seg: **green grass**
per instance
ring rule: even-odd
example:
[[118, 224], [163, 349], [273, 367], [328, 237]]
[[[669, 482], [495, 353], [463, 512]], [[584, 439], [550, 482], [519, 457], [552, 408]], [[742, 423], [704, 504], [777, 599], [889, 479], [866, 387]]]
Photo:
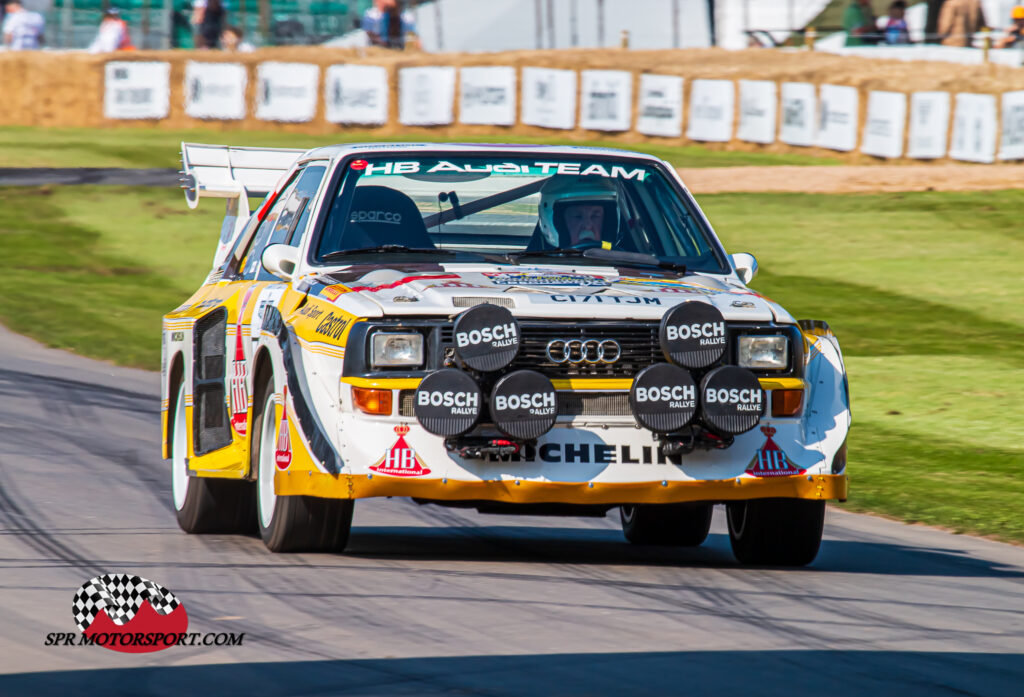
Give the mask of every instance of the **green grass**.
[[[435, 141], [531, 143], [565, 145], [565, 137], [533, 138], [503, 134], [484, 136], [425, 136], [419, 133], [408, 136], [383, 137], [367, 132], [343, 130], [327, 135], [309, 135], [283, 132], [186, 130], [180, 131], [124, 127], [112, 129], [0, 127], [0, 167], [92, 167], [175, 168], [179, 166], [179, 151], [181, 141], [248, 146], [307, 148], [346, 142], [373, 142], [406, 140]], [[715, 150], [693, 145], [680, 146], [651, 143], [628, 143], [612, 140], [579, 140], [575, 144], [640, 150], [667, 160], [677, 167], [711, 167], [722, 166], [842, 164], [838, 157], [818, 157], [809, 155]]]
[[828, 320], [841, 340], [850, 379], [854, 424], [849, 441], [851, 509], [884, 513], [905, 519], [1024, 542], [1024, 399], [1024, 278], [1017, 267], [1024, 256], [1024, 235], [1015, 214], [1024, 204], [1024, 191], [825, 196], [745, 194], [700, 197], [727, 249], [757, 253], [762, 271], [752, 285], [787, 307], [795, 316]]
[[130, 366], [154, 369], [159, 367], [160, 317], [192, 294], [208, 272], [223, 211], [216, 203], [189, 212], [180, 193], [169, 188], [84, 187], [0, 188], [0, 320], [7, 327], [53, 346]]
[[[824, 195], [726, 194], [700, 197], [728, 250], [755, 252], [763, 269], [753, 285], [791, 310], [795, 316], [829, 320], [842, 342], [850, 377], [855, 425], [850, 437], [851, 507], [1024, 543], [1024, 336], [1024, 278], [1017, 267], [1024, 256], [1024, 228], [1018, 222], [1024, 191], [1008, 192]], [[126, 365], [155, 369], [159, 363], [159, 316], [192, 294], [208, 270], [222, 210], [215, 202], [189, 212], [178, 191], [124, 187], [54, 187], [50, 189], [0, 188], [0, 323], [53, 345]]]

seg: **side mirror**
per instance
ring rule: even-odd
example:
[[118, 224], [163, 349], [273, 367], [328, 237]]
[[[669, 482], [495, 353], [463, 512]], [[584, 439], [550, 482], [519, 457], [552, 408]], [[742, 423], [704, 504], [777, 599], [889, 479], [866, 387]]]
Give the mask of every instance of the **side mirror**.
[[746, 253], [738, 253], [730, 255], [730, 259], [733, 266], [741, 280], [745, 285], [751, 282], [758, 272], [758, 263], [756, 259], [753, 255]]
[[275, 276], [285, 281], [291, 281], [298, 262], [298, 248], [283, 244], [272, 244], [265, 248], [262, 254], [261, 261], [263, 268]]

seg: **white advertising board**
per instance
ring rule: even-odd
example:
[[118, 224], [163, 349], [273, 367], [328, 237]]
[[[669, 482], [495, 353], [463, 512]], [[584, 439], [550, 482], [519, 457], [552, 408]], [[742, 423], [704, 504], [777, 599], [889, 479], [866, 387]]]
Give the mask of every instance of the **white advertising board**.
[[808, 83], [797, 83], [787, 82], [782, 84], [781, 91], [781, 121], [779, 139], [785, 143], [797, 146], [812, 146], [815, 141], [816, 107], [815, 85]]
[[950, 157], [958, 160], [985, 163], [990, 163], [994, 161], [996, 142], [996, 100], [994, 95], [961, 93], [956, 95], [956, 99], [950, 147]]
[[1017, 160], [1024, 159], [1024, 91], [1011, 91], [1002, 94], [1001, 115], [1002, 123], [1000, 148], [998, 156], [1000, 160]]
[[388, 76], [387, 69], [379, 66], [361, 65], [332, 65], [327, 68], [324, 87], [325, 115], [327, 121], [334, 123], [380, 125], [387, 123], [388, 117]]
[[777, 85], [772, 81], [739, 80], [740, 97], [738, 139], [745, 141], [765, 144], [774, 142], [776, 135], [776, 117], [778, 106]]
[[118, 61], [105, 63], [104, 117], [112, 119], [156, 119], [167, 118], [169, 111], [169, 80], [170, 64], [165, 62], [139, 62]]
[[691, 84], [689, 115], [687, 138], [692, 140], [724, 142], [731, 140], [734, 115], [735, 87], [731, 80], [716, 80], [696, 79]]
[[898, 158], [902, 155], [907, 106], [907, 99], [905, 93], [884, 91], [870, 91], [868, 98], [867, 115], [861, 147], [861, 151], [869, 155], [886, 158]]
[[425, 66], [399, 69], [399, 120], [403, 125], [418, 126], [430, 126], [452, 124], [454, 116], [455, 79], [455, 68], [448, 66]]
[[680, 137], [682, 133], [683, 109], [683, 78], [675, 76], [647, 74], [643, 74], [640, 80], [637, 131], [645, 135], [668, 137]]
[[824, 84], [820, 87], [819, 102], [819, 121], [816, 140], [820, 147], [846, 152], [854, 150], [857, 144], [858, 110], [858, 90], [853, 87]]
[[193, 118], [219, 120], [236, 120], [246, 118], [246, 99], [247, 73], [244, 65], [233, 63], [213, 63], [189, 61], [185, 69], [185, 110], [187, 115]]
[[516, 116], [516, 68], [505, 66], [491, 67], [464, 67], [460, 69], [460, 86], [459, 123], [509, 126], [514, 125]]
[[522, 69], [522, 112], [521, 119], [524, 124], [556, 129], [572, 129], [575, 125], [577, 79], [575, 71], [527, 67]]
[[633, 102], [632, 93], [632, 73], [625, 71], [585, 70], [581, 74], [581, 108], [580, 125], [586, 129], [606, 131], [626, 131], [631, 127]]
[[911, 95], [911, 109], [907, 153], [908, 157], [919, 159], [932, 159], [944, 157], [946, 153], [950, 110], [950, 95], [946, 92], [916, 92]]
[[319, 89], [319, 67], [311, 64], [275, 62], [264, 62], [257, 66], [257, 84], [256, 117], [262, 120], [288, 122], [310, 122], [315, 115]]

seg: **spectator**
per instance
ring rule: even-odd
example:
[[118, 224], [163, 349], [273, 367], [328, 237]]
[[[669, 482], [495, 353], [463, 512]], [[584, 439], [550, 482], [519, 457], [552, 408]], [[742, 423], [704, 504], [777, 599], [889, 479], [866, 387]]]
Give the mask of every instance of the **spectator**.
[[194, 0], [192, 23], [196, 33], [196, 48], [218, 49], [220, 38], [226, 22], [226, 10], [221, 0]]
[[870, 0], [852, 0], [843, 13], [843, 29], [847, 33], [845, 46], [863, 46], [877, 43], [877, 23]]
[[363, 15], [361, 27], [368, 35], [372, 45], [398, 49], [404, 48], [405, 35], [414, 31], [414, 19], [411, 12], [401, 10], [397, 0], [374, 0], [374, 6], [368, 9]]
[[1011, 15], [1012, 25], [1005, 36], [999, 40], [995, 46], [997, 48], [1008, 48], [1020, 45], [1024, 42], [1024, 6], [1018, 5], [1012, 8]]
[[896, 0], [889, 6], [888, 19], [884, 32], [884, 40], [886, 44], [894, 45], [910, 44], [910, 39], [909, 32], [907, 23], [905, 19], [906, 3], [904, 0]]
[[8, 0], [5, 4], [5, 16], [2, 27], [4, 44], [11, 50], [32, 50], [39, 49], [43, 43], [45, 23], [44, 18], [39, 13], [25, 10], [20, 0]]
[[227, 52], [234, 52], [245, 53], [254, 51], [255, 47], [250, 43], [244, 40], [244, 35], [242, 30], [236, 26], [230, 25], [225, 27], [220, 37], [220, 41], [222, 49]]
[[111, 7], [104, 14], [95, 37], [89, 48], [89, 53], [107, 53], [117, 51], [134, 50], [126, 22], [120, 16], [119, 8]]
[[981, 5], [979, 0], [946, 0], [941, 9], [938, 22], [938, 33], [942, 44], [947, 46], [968, 47], [972, 46], [973, 35], [986, 25]]

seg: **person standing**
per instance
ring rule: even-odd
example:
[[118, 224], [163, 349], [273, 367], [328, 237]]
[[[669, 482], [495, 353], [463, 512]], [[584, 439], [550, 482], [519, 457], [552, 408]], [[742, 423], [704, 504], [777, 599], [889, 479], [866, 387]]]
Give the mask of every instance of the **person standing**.
[[1020, 45], [1024, 42], [1024, 6], [1019, 5], [1012, 7], [1011, 16], [1012, 24], [1005, 36], [996, 43], [995, 48], [1008, 48]]
[[41, 48], [44, 38], [45, 20], [39, 13], [26, 10], [19, 0], [8, 0], [5, 4], [5, 14], [2, 29], [4, 44], [11, 50], [35, 50]]
[[858, 46], [869, 45], [877, 43], [877, 21], [872, 8], [870, 0], [851, 0], [850, 4], [845, 9], [842, 22], [843, 28], [846, 33], [846, 46]]
[[910, 43], [909, 29], [905, 19], [906, 3], [904, 0], [896, 0], [890, 4], [888, 15], [888, 20], [884, 32], [884, 42], [889, 45], [901, 45]]
[[95, 37], [88, 49], [90, 53], [105, 53], [117, 51], [134, 50], [126, 22], [121, 18], [119, 8], [110, 7], [104, 14]]
[[196, 48], [218, 49], [221, 35], [226, 22], [227, 13], [222, 0], [194, 0], [192, 23], [195, 28], [196, 36]]
[[943, 46], [971, 47], [973, 40], [973, 35], [986, 25], [982, 8], [979, 0], [946, 0], [941, 9], [938, 22], [938, 32]]
[[372, 45], [398, 49], [404, 48], [406, 34], [414, 31], [414, 19], [411, 12], [401, 10], [397, 0], [374, 0], [374, 5], [365, 12], [362, 19], [361, 27], [368, 35]]

